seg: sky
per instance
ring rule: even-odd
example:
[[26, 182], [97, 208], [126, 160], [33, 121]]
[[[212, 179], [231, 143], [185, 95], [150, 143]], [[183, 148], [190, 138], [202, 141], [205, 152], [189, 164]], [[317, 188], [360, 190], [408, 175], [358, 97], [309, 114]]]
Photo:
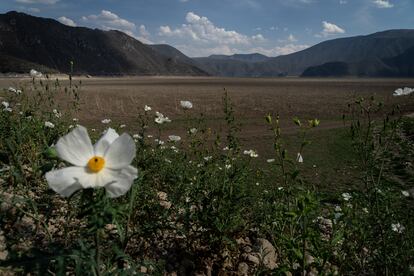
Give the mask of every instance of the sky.
[[107, 30], [114, 29], [122, 31], [146, 44], [168, 44], [175, 47], [190, 57], [208, 56], [212, 54], [259, 53], [269, 56], [283, 55], [298, 51], [329, 39], [367, 34], [392, 29], [414, 29], [414, 0], [0, 0], [0, 14], [13, 10], [27, 13], [35, 16], [53, 18], [64, 24], [71, 26], [97, 28]]

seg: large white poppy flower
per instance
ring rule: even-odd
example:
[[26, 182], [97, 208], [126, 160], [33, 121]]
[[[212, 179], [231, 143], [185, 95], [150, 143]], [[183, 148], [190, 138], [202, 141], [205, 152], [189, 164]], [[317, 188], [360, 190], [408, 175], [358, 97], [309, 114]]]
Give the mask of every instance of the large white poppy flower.
[[136, 151], [135, 144], [131, 136], [125, 133], [120, 136], [110, 127], [93, 147], [85, 127], [77, 126], [68, 134], [60, 138], [55, 146], [59, 157], [73, 165], [65, 168], [51, 171], [46, 174], [46, 178], [50, 188], [63, 196], [67, 197], [71, 195], [79, 189], [104, 187], [108, 196], [112, 198], [118, 197], [125, 194], [130, 188], [133, 182], [137, 177], [137, 169], [129, 165], [135, 157]]

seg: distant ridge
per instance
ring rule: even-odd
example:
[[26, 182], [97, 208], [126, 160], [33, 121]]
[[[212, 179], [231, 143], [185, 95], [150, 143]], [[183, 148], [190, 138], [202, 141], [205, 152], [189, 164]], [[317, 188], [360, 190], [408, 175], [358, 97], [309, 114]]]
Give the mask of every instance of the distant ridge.
[[27, 72], [28, 68], [37, 65], [47, 71], [57, 71], [65, 73], [70, 72], [70, 61], [74, 61], [74, 73], [81, 74], [104, 75], [125, 75], [129, 74], [140, 75], [207, 75], [207, 73], [195, 66], [183, 63], [177, 60], [172, 60], [160, 54], [150, 47], [119, 31], [105, 31], [80, 27], [70, 27], [62, 24], [55, 20], [36, 17], [14, 11], [0, 15], [0, 62], [2, 72]]
[[26, 73], [32, 68], [45, 72], [70, 73], [70, 61], [74, 61], [74, 73], [96, 75], [171, 75], [194, 76], [257, 77], [303, 76], [309, 77], [352, 76], [375, 77], [401, 77], [414, 76], [414, 30], [407, 29], [383, 31], [368, 35], [328, 40], [301, 51], [287, 55], [270, 57], [257, 53], [250, 54], [212, 55], [208, 57], [190, 58], [172, 46], [164, 44], [154, 45], [147, 45], [119, 31], [106, 31], [81, 27], [71, 27], [64, 25], [53, 19], [42, 18], [12, 11], [5, 14], [0, 14], [0, 73]]

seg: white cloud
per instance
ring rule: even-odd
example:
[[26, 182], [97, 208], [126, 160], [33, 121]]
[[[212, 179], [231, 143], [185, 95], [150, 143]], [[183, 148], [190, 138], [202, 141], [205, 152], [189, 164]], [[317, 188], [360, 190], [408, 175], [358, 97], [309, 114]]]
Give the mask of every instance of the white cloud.
[[339, 4], [343, 5], [348, 3], [347, 0], [339, 0]]
[[75, 22], [72, 20], [64, 16], [60, 17], [58, 19], [59, 23], [60, 21], [63, 25], [64, 24], [68, 26], [75, 27], [77, 26]]
[[265, 48], [261, 47], [253, 48], [249, 49], [250, 54], [251, 53], [255, 52], [263, 54], [269, 56], [273, 56], [285, 55], [289, 54], [303, 50], [310, 47], [308, 46], [310, 45], [287, 44], [282, 46], [277, 46], [273, 48]]
[[55, 4], [61, 0], [15, 0], [16, 2], [26, 4], [44, 4], [51, 5]]
[[179, 0], [179, 2], [184, 3], [190, 1], [188, 0]]
[[391, 8], [395, 6], [393, 4], [388, 1], [390, 0], [373, 0], [373, 3], [377, 6], [375, 7], [382, 8]]
[[139, 36], [136, 37], [138, 40], [144, 43], [149, 44], [153, 44], [153, 43], [150, 39], [150, 34], [147, 30], [145, 26], [146, 25], [140, 25], [139, 28]]
[[324, 37], [331, 36], [329, 35], [341, 34], [345, 33], [345, 30], [336, 25], [332, 23], [326, 22], [328, 21], [322, 21], [323, 29], [321, 33], [321, 34], [315, 36], [319, 37], [323, 36]]
[[39, 8], [29, 7], [20, 6], [16, 9], [23, 11], [34, 13], [39, 13], [40, 11], [40, 9]]
[[116, 14], [110, 11], [102, 10], [100, 14], [96, 15], [92, 14], [92, 15], [82, 17], [82, 21], [96, 26], [101, 28], [105, 30], [118, 30], [124, 32], [129, 35], [135, 37], [134, 32], [136, 29], [136, 25], [128, 20], [121, 18]]

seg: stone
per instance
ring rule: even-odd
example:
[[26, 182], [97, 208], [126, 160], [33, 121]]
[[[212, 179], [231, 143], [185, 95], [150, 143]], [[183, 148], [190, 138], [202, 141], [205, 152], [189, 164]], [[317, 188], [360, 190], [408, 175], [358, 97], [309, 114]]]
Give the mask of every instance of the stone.
[[277, 254], [275, 249], [273, 245], [266, 239], [261, 238], [256, 240], [256, 246], [259, 250], [258, 251], [261, 256], [262, 262], [264, 266], [268, 269], [272, 270], [276, 268], [277, 268]]
[[240, 264], [239, 262], [238, 269], [238, 275], [246, 276], [249, 275], [249, 267], [247, 263], [243, 262], [241, 262]]

